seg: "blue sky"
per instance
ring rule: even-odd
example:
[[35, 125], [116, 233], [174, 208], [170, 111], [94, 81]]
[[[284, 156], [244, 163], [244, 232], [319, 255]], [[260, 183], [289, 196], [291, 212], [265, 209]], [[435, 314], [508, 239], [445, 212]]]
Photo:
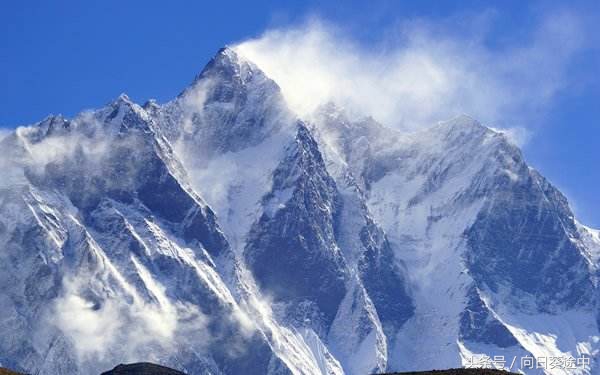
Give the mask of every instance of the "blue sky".
[[[594, 30], [600, 18], [598, 1], [576, 1], [567, 3], [507, 1], [392, 1], [348, 2], [305, 1], [271, 2], [113, 1], [98, 2], [54, 1], [5, 2], [0, 12], [0, 127], [8, 128], [37, 121], [51, 113], [62, 113], [70, 117], [83, 109], [99, 107], [124, 91], [138, 103], [152, 97], [164, 102], [179, 93], [220, 47], [253, 38], [264, 40], [271, 30], [305, 30], [310, 20], [318, 19], [327, 31], [325, 39], [329, 44], [344, 43], [346, 54], [357, 53], [361, 62], [381, 56], [388, 58], [401, 49], [408, 29], [414, 47], [423, 33], [430, 56], [461, 60], [465, 68], [479, 65], [490, 65], [469, 78], [482, 80], [468, 87], [484, 91], [491, 82], [496, 87], [477, 105], [496, 110], [474, 110], [484, 123], [526, 129], [528, 140], [523, 147], [526, 158], [568, 196], [577, 214], [585, 224], [600, 227], [600, 196], [596, 188], [600, 182], [600, 43]], [[511, 68], [496, 76], [494, 72], [507, 66]], [[461, 46], [465, 46], [465, 59], [461, 54]], [[451, 52], [438, 54], [440, 48]]]

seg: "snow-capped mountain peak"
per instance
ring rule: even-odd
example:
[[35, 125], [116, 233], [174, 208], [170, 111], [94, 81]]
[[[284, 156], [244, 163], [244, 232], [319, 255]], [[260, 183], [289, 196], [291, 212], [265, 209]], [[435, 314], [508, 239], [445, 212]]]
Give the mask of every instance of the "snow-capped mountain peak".
[[598, 233], [576, 221], [563, 195], [524, 161], [522, 152], [503, 135], [465, 115], [410, 133], [398, 131], [329, 102], [309, 118], [299, 119], [288, 107], [277, 84], [232, 48], [222, 48], [181, 94], [163, 105], [151, 100], [142, 107], [123, 94], [99, 110], [83, 112], [71, 119], [53, 115], [33, 126], [20, 128], [0, 143], [7, 156], [0, 161], [9, 178], [0, 181], [0, 281], [3, 315], [0, 319], [0, 363], [35, 374], [89, 374], [125, 361], [157, 361], [192, 374], [356, 374], [462, 366], [469, 357], [590, 357], [591, 366], [568, 371], [545, 369], [550, 374], [576, 373], [595, 374], [598, 370]]

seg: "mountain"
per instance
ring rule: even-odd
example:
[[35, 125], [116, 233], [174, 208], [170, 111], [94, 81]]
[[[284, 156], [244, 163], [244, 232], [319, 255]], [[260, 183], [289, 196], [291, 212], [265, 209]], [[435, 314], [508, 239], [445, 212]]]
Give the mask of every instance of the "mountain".
[[100, 375], [184, 375], [184, 373], [166, 367], [153, 364], [149, 363], [136, 363], [132, 364], [122, 364], [117, 366], [113, 369], [109, 371], [103, 373]]
[[494, 375], [509, 374], [508, 372], [500, 370], [492, 369], [473, 369], [457, 368], [459, 369], [441, 370], [424, 371], [416, 372], [409, 372], [389, 374], [390, 375], [435, 375], [433, 374], [442, 375]]
[[[277, 84], [232, 48], [221, 49], [189, 86], [170, 102], [135, 104], [125, 94], [98, 110], [84, 112], [70, 119], [52, 115], [1, 140], [0, 219], [0, 303], [4, 312], [0, 318], [0, 364], [25, 372], [40, 374], [90, 374], [124, 363], [151, 361], [191, 374], [362, 374], [458, 367], [487, 358], [537, 358], [572, 357], [579, 365], [568, 373], [597, 374], [599, 330], [598, 287], [599, 232], [576, 221], [563, 195], [525, 162], [520, 150], [503, 135], [464, 115], [411, 134], [393, 130], [368, 117], [356, 117], [330, 102], [303, 120], [290, 111]], [[561, 367], [547, 365], [546, 373], [563, 374]], [[541, 366], [526, 373], [543, 373]]]
[[23, 375], [18, 373], [17, 373], [10, 370], [4, 368], [0, 368], [0, 375]]

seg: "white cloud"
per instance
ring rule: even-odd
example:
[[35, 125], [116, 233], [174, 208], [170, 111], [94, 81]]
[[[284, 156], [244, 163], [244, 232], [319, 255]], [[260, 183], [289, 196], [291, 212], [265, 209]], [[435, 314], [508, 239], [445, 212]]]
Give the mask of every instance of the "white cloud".
[[10, 129], [0, 128], [0, 142], [7, 136], [12, 133], [12, 129]]
[[461, 27], [454, 21], [432, 23], [421, 20], [405, 20], [396, 32], [391, 32], [374, 47], [361, 45], [335, 26], [314, 18], [300, 26], [270, 30], [259, 37], [239, 43], [234, 48], [244, 56], [254, 62], [279, 84], [290, 106], [301, 116], [306, 116], [323, 102], [334, 101], [349, 110], [371, 115], [384, 124], [404, 129], [413, 129], [466, 113], [485, 123], [502, 127], [525, 126], [550, 104], [555, 95], [567, 84], [567, 68], [574, 55], [582, 47], [583, 37], [577, 16], [567, 12], [558, 12], [545, 15], [531, 32], [510, 45], [491, 48], [484, 42], [493, 19], [487, 14], [471, 16], [471, 27]]
[[56, 312], [56, 318], [55, 322], [73, 341], [80, 357], [86, 357], [93, 354], [103, 353], [112, 345], [118, 331], [121, 327], [122, 323], [119, 318], [119, 312], [116, 304], [110, 301], [97, 310], [92, 303], [85, 300], [77, 295], [68, 295], [58, 300]]
[[[152, 291], [158, 303], [143, 301], [137, 294], [112, 296], [113, 298], [89, 298], [96, 293], [86, 283], [87, 276], [79, 275], [62, 280], [65, 287], [63, 295], [56, 299], [48, 317], [52, 326], [56, 327], [72, 342], [79, 364], [95, 366], [108, 360], [107, 367], [115, 361], [126, 362], [136, 361], [141, 358], [146, 360], [193, 346], [196, 351], [202, 351], [210, 341], [211, 337], [207, 330], [208, 318], [200, 312], [196, 306], [181, 302], [171, 302], [166, 296], [164, 287], [152, 279], [147, 270], [138, 268], [143, 279], [152, 284]], [[196, 343], [197, 337], [202, 337], [203, 343]]]
[[[103, 177], [110, 166], [110, 162], [123, 148], [139, 153], [139, 159], [143, 158], [145, 150], [141, 145], [143, 140], [137, 135], [119, 138], [110, 133], [111, 128], [100, 123], [91, 112], [83, 112], [70, 122], [72, 127], [82, 127], [81, 131], [58, 133], [43, 137], [45, 131], [43, 123], [30, 126], [21, 126], [12, 131], [16, 136], [13, 140], [5, 138], [6, 151], [0, 155], [0, 188], [29, 184], [29, 179], [25, 177], [25, 172], [41, 177], [46, 177], [47, 167], [52, 164], [60, 165], [86, 178], [81, 180], [89, 184], [84, 191], [92, 191], [97, 188], [94, 177]], [[105, 179], [115, 187], [124, 188], [134, 186], [138, 166], [134, 161], [122, 160], [120, 179]], [[86, 130], [94, 129], [94, 135], [86, 134]]]
[[[87, 157], [97, 161], [105, 157], [110, 153], [110, 147], [115, 144], [107, 140], [107, 137], [98, 137], [90, 138], [78, 133], [68, 133], [55, 136], [45, 137], [41, 142], [31, 142], [29, 136], [33, 133], [39, 132], [39, 128], [34, 127], [20, 127], [15, 130], [27, 152], [27, 156], [31, 159], [27, 161], [30, 167], [36, 167], [41, 169], [50, 163], [57, 162], [63, 162], [64, 160], [73, 158], [77, 151], [83, 152]], [[87, 123], [96, 122], [85, 113], [81, 115]], [[101, 129], [100, 124], [95, 124], [97, 128]]]
[[532, 132], [526, 128], [522, 127], [518, 127], [506, 128], [503, 129], [499, 128], [492, 128], [492, 129], [498, 132], [503, 134], [510, 142], [520, 147], [528, 143], [532, 135]]

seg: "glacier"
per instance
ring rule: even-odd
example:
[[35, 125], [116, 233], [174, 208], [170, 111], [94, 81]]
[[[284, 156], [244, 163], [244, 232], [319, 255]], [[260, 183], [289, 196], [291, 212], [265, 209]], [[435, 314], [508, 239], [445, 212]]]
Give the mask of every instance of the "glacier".
[[123, 94], [99, 110], [85, 111], [71, 119], [53, 115], [33, 125], [20, 127], [0, 141], [0, 266], [0, 306], [0, 364], [34, 374], [95, 374], [124, 362], [153, 361], [192, 374], [361, 374], [460, 367], [477, 358], [576, 358], [589, 358], [590, 366], [523, 368], [524, 373], [598, 374], [600, 232], [577, 221], [563, 195], [524, 160], [521, 151], [503, 134], [465, 115], [409, 133], [399, 131], [327, 102], [305, 119], [291, 112], [276, 82], [234, 48], [221, 49], [186, 89], [166, 104], [151, 101], [139, 106]]

